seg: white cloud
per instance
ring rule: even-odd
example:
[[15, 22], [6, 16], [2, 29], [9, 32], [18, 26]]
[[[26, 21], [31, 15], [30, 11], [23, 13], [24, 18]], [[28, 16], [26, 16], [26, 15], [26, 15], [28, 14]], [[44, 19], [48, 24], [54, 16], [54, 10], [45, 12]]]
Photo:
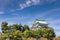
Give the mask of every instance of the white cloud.
[[23, 8], [27, 7], [29, 6], [25, 4], [21, 4], [19, 5], [21, 9], [25, 9]]
[[27, 3], [23, 3], [19, 5], [21, 9], [23, 9], [32, 5], [32, 1], [28, 0], [28, 1], [25, 2]]
[[24, 3], [20, 3], [20, 5], [19, 5], [21, 9], [23, 9], [27, 7], [29, 7], [33, 5], [39, 5], [44, 3], [45, 5], [46, 2], [51, 3], [57, 1], [55, 0], [28, 0]]
[[19, 5], [21, 9], [23, 9], [32, 5], [36, 5], [36, 4], [40, 3], [40, 0], [27, 0], [26, 3], [23, 3]]
[[31, 3], [31, 1], [28, 1], [26, 3], [29, 7]]
[[30, 0], [32, 1], [34, 5], [39, 4], [41, 0]]
[[[33, 5], [42, 5], [46, 3], [46, 2], [51, 3], [56, 2], [56, 0], [25, 0], [25, 2], [19, 4], [19, 7], [21, 7], [16, 9], [12, 9], [8, 12], [16, 12], [14, 11], [18, 10], [25, 9], [23, 8], [29, 7]], [[4, 2], [6, 5], [10, 3], [8, 2], [13, 2], [11, 1], [8, 0], [8, 1], [5, 2], [4, 0]]]

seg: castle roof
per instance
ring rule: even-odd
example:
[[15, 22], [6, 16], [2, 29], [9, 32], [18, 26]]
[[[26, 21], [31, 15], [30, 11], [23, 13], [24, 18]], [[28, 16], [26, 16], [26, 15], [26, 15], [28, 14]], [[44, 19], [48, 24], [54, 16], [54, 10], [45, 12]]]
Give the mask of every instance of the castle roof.
[[38, 19], [34, 22], [36, 23], [47, 24], [49, 24], [44, 20], [38, 20]]

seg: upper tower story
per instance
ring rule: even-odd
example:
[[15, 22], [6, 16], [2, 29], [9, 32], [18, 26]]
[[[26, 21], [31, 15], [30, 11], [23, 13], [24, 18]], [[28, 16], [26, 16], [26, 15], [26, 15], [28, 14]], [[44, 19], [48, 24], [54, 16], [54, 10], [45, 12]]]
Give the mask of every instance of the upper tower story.
[[44, 20], [42, 20], [36, 19], [33, 24], [32, 29], [39, 29], [40, 27], [45, 28], [49, 27], [48, 26], [48, 23]]

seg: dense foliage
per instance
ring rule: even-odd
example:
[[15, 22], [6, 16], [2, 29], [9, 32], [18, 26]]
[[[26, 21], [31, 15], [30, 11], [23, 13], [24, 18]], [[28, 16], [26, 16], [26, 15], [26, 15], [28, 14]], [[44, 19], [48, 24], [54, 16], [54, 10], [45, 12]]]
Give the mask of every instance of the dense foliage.
[[24, 25], [24, 26], [21, 24], [17, 24], [9, 25], [9, 27], [7, 22], [2, 22], [1, 26], [2, 32], [2, 38], [3, 38], [7, 37], [12, 38], [16, 40], [24, 37], [28, 38], [29, 37], [38, 38], [42, 37], [47, 38], [51, 38], [55, 37], [54, 29], [49, 27], [47, 28], [41, 28], [38, 30], [31, 30], [28, 25]]

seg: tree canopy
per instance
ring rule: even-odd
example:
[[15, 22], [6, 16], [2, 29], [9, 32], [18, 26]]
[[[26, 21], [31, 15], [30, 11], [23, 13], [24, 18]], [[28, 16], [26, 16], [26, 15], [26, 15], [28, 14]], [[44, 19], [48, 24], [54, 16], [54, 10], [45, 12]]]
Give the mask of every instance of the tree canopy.
[[8, 23], [6, 22], [2, 22], [1, 26], [2, 32], [2, 36], [3, 38], [6, 37], [12, 38], [17, 40], [18, 39], [24, 37], [28, 38], [28, 37], [41, 38], [39, 37], [51, 38], [55, 37], [55, 33], [53, 28], [47, 27], [49, 28], [41, 28], [37, 30], [31, 30], [28, 25], [25, 24], [24, 26], [21, 24], [16, 24], [8, 25]]

